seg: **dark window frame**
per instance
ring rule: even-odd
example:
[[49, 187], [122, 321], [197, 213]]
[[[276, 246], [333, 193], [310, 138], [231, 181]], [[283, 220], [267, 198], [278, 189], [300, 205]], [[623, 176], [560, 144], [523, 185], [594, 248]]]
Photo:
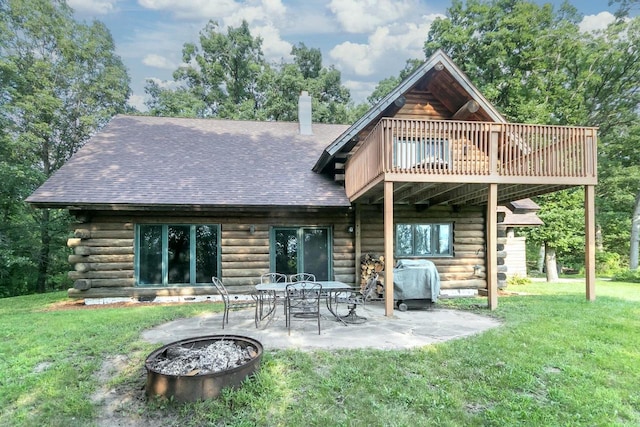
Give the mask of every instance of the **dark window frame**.
[[324, 230], [327, 234], [327, 276], [329, 280], [333, 277], [333, 228], [330, 226], [304, 226], [306, 225], [296, 226], [284, 225], [282, 226], [272, 226], [270, 229], [269, 249], [270, 257], [270, 272], [277, 272], [277, 263], [276, 258], [277, 254], [276, 245], [276, 233], [279, 231], [295, 231], [297, 242], [304, 242], [296, 247], [296, 263], [297, 273], [304, 273], [305, 260], [304, 237], [305, 230]]
[[[198, 261], [197, 246], [198, 248], [197, 227], [211, 227], [215, 232], [215, 271], [210, 275], [220, 277], [221, 271], [221, 224], [194, 224], [172, 223], [138, 223], [135, 227], [135, 233], [134, 252], [135, 250], [134, 269], [135, 283], [137, 287], [147, 287], [151, 286], [170, 287], [181, 287], [211, 285], [211, 278], [207, 273], [202, 281], [197, 281], [198, 276], [196, 269]], [[189, 283], [175, 283], [169, 282], [169, 227], [189, 227], [189, 235], [188, 239], [189, 249], [188, 263], [189, 263]], [[142, 256], [141, 245], [141, 230], [145, 227], [161, 227], [161, 248], [160, 273], [161, 281], [152, 283], [141, 283], [141, 261]], [[147, 268], [153, 268], [153, 266]]]

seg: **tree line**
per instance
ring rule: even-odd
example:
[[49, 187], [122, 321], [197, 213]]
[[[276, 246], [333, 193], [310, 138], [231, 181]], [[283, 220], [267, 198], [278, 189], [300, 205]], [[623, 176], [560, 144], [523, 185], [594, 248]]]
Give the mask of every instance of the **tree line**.
[[[71, 219], [64, 211], [31, 209], [23, 200], [55, 171], [116, 113], [213, 118], [296, 121], [298, 94], [305, 89], [313, 96], [313, 121], [328, 123], [351, 123], [413, 71], [424, 59], [409, 58], [400, 74], [381, 80], [366, 102], [355, 105], [335, 66], [324, 66], [320, 50], [298, 42], [291, 50], [292, 61], [268, 62], [263, 55], [261, 39], [252, 35], [247, 22], [225, 30], [212, 20], [201, 31], [197, 43], [185, 43], [182, 50], [183, 64], [174, 71], [172, 86], [149, 80], [145, 87], [147, 112], [139, 113], [126, 104], [131, 91], [129, 77], [107, 28], [101, 22], [80, 23], [64, 0], [7, 0], [0, 2], [0, 242], [0, 297], [68, 288], [66, 240]], [[618, 0], [616, 20], [603, 31], [588, 34], [579, 30], [581, 16], [567, 3], [556, 9], [522, 0], [453, 0], [445, 18], [434, 21], [424, 45], [425, 58], [442, 48], [510, 122], [599, 126], [599, 184], [597, 188], [597, 217], [601, 248], [597, 255], [603, 271], [638, 266], [638, 238], [640, 227], [640, 141], [639, 99], [640, 63], [640, 19], [629, 15], [638, 7], [639, 0]], [[529, 231], [529, 242], [542, 246], [568, 265], [582, 262], [584, 239], [581, 189], [538, 197], [545, 226]]]

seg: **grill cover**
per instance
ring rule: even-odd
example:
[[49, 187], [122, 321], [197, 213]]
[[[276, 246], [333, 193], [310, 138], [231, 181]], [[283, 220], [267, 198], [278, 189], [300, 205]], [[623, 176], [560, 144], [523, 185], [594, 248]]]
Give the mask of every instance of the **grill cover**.
[[399, 260], [393, 271], [394, 291], [394, 300], [429, 299], [435, 303], [440, 291], [440, 281], [438, 272], [433, 262], [420, 259], [422, 260]]

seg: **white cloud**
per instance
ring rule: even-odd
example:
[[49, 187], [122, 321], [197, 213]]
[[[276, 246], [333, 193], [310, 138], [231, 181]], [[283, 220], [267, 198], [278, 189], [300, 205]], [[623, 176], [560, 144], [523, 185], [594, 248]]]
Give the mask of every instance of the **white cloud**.
[[335, 61], [340, 69], [354, 73], [359, 76], [369, 76], [375, 73], [379, 74], [381, 70], [399, 70], [408, 58], [423, 58], [423, 45], [431, 25], [435, 18], [443, 15], [428, 15], [422, 17], [422, 21], [418, 23], [411, 23], [395, 24], [379, 27], [368, 37], [367, 43], [360, 43], [344, 42], [334, 47], [329, 53], [330, 57]]
[[358, 80], [347, 80], [342, 84], [347, 88], [348, 88], [351, 94], [351, 97], [355, 104], [358, 104], [366, 101], [366, 99], [373, 91], [377, 85], [377, 82], [366, 81]]
[[609, 12], [604, 11], [594, 15], [586, 15], [580, 23], [579, 26], [580, 31], [585, 32], [590, 32], [607, 29], [605, 28], [615, 20], [615, 16]]
[[180, 85], [179, 83], [173, 80], [164, 80], [154, 77], [147, 77], [146, 76], [145, 81], [151, 81], [157, 84], [159, 88], [164, 89], [175, 89], [181, 86]]
[[67, 4], [77, 12], [81, 14], [85, 14], [92, 15], [90, 14], [102, 15], [110, 13], [116, 10], [116, 5], [119, 0], [67, 0]]
[[225, 24], [236, 26], [244, 19], [251, 23], [255, 21], [273, 21], [284, 16], [286, 9], [281, 0], [250, 0], [243, 2], [231, 0], [192, 0], [186, 1], [164, 0], [137, 0], [141, 6], [148, 9], [171, 12], [176, 18], [186, 20], [205, 21], [211, 19], [220, 21], [224, 20]]
[[[282, 58], [289, 58], [292, 44], [281, 38], [279, 27], [287, 21], [286, 16], [287, 9], [281, 0], [251, 0], [241, 3], [230, 0], [195, 0], [183, 2], [176, 2], [172, 0], [138, 0], [143, 7], [156, 10], [170, 11], [179, 19], [193, 20], [200, 28], [195, 31], [191, 31], [190, 37], [182, 37], [173, 33], [164, 34], [166, 39], [179, 39], [183, 42], [190, 41], [196, 41], [197, 33], [204, 27], [206, 20], [211, 19], [218, 21], [222, 29], [229, 26], [237, 28], [241, 25], [243, 20], [247, 21], [253, 36], [260, 36], [263, 40], [262, 49], [267, 59], [278, 61]], [[167, 64], [176, 62], [167, 58]], [[149, 58], [150, 61], [159, 58]], [[157, 68], [163, 68], [156, 64]], [[178, 54], [182, 47], [177, 50]], [[151, 55], [147, 55], [146, 59]]]
[[328, 7], [335, 15], [344, 30], [353, 33], [364, 33], [369, 32], [382, 25], [397, 21], [410, 14], [417, 4], [412, 0], [332, 0]]
[[345, 68], [360, 76], [367, 76], [373, 74], [373, 64], [378, 58], [378, 56], [371, 45], [348, 42], [344, 42], [334, 47], [329, 53], [330, 57], [338, 63], [339, 68]]
[[128, 105], [132, 106], [138, 110], [139, 111], [147, 111], [147, 107], [144, 103], [145, 101], [145, 97], [140, 95], [131, 95], [128, 100]]
[[148, 54], [143, 58], [142, 63], [150, 67], [162, 69], [174, 70], [178, 67], [171, 61], [165, 57], [157, 54]]
[[291, 53], [292, 44], [282, 39], [279, 30], [271, 24], [252, 28], [251, 31], [254, 36], [260, 36], [263, 40], [262, 47], [265, 57], [268, 61], [279, 61], [284, 58], [286, 60], [291, 58], [290, 51]]
[[217, 19], [233, 13], [241, 6], [233, 0], [192, 0], [186, 1], [164, 0], [137, 0], [142, 7], [149, 9], [163, 11], [171, 11], [178, 19], [193, 19], [197, 20], [208, 19]]

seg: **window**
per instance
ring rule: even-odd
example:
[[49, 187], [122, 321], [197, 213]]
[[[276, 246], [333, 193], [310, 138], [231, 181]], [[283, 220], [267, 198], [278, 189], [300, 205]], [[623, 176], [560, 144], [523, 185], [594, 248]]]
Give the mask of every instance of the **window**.
[[291, 228], [273, 227], [271, 238], [271, 271], [288, 275], [305, 272], [314, 274], [317, 280], [328, 280], [331, 276], [331, 237], [330, 228], [324, 227], [297, 227]]
[[220, 234], [218, 225], [176, 225], [138, 224], [136, 231], [136, 277], [138, 285], [185, 285], [210, 284], [212, 276], [218, 276], [219, 268], [219, 238]]
[[431, 169], [441, 169], [449, 167], [451, 159], [449, 147], [449, 140], [441, 138], [431, 138], [427, 139], [421, 138], [398, 138], [394, 140], [393, 151], [393, 163], [395, 167], [406, 168], [421, 167]]
[[452, 224], [448, 223], [434, 223], [430, 224], [396, 224], [396, 256], [401, 257], [440, 256], [450, 256], [453, 254], [452, 249]]

